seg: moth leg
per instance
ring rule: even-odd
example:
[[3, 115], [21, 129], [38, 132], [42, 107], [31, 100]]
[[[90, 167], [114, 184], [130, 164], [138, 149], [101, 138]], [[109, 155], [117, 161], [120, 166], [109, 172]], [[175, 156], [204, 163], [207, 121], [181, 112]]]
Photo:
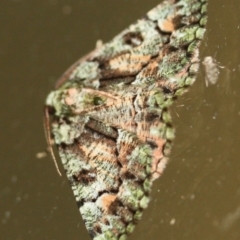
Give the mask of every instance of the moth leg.
[[110, 93], [109, 93], [102, 91], [97, 90], [88, 88], [83, 88], [82, 91], [83, 92], [89, 93], [104, 97], [109, 98], [113, 100], [117, 100], [119, 98], [117, 97], [116, 97]]

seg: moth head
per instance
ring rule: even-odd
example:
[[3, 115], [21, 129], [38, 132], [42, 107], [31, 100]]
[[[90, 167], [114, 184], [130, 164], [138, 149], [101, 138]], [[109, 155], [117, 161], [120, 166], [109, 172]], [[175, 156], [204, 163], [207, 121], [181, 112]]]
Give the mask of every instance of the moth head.
[[91, 109], [97, 106], [104, 104], [106, 100], [106, 97], [102, 96], [98, 91], [90, 89], [82, 88], [69, 88], [67, 89], [60, 89], [50, 92], [50, 93], [47, 98], [46, 102], [46, 106], [50, 107], [50, 108], [54, 109], [54, 115], [57, 116], [69, 115], [86, 112]]

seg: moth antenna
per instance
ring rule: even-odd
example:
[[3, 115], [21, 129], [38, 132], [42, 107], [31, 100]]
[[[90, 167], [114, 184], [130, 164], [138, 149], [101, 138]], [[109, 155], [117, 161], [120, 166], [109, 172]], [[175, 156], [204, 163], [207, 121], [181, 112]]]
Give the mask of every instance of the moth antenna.
[[59, 169], [54, 152], [53, 151], [52, 145], [53, 139], [51, 138], [50, 129], [50, 123], [49, 125], [50, 121], [49, 116], [48, 108], [47, 106], [45, 107], [44, 122], [43, 120], [44, 124], [44, 130], [47, 143], [48, 147], [48, 151], [50, 152], [52, 158], [56, 169], [59, 175], [62, 176], [62, 175]]

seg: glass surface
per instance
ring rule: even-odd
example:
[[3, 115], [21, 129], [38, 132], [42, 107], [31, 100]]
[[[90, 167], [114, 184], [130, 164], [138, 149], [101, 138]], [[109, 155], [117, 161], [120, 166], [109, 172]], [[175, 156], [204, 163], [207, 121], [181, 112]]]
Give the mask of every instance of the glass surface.
[[[50, 156], [40, 159], [35, 158], [37, 153], [45, 150], [46, 144], [42, 125], [44, 101], [57, 79], [72, 63], [95, 47], [96, 41], [100, 39], [106, 42], [161, 1], [153, 0], [149, 1], [131, 0], [114, 1], [80, 0], [45, 0], [41, 1], [19, 0], [9, 0], [0, 2], [0, 77], [1, 101], [0, 175], [0, 238], [8, 240], [65, 240], [90, 239], [77, 209], [73, 195], [65, 176], [59, 178]], [[239, 0], [210, 0], [209, 4], [207, 32], [201, 47], [201, 58], [213, 56], [226, 68], [220, 69], [220, 75], [217, 84], [206, 88], [204, 81], [204, 67], [201, 67], [196, 83], [191, 87], [190, 91], [175, 103], [172, 109], [173, 120], [176, 127], [176, 136], [170, 162], [162, 177], [155, 182], [152, 194], [152, 201], [129, 240], [163, 239], [168, 240], [240, 240], [240, 234], [240, 64], [240, 7]]]

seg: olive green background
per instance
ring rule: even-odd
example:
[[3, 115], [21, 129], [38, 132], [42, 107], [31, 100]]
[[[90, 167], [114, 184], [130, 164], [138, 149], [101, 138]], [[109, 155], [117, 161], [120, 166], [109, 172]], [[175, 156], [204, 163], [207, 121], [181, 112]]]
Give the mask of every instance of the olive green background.
[[[90, 239], [79, 214], [69, 185], [65, 177], [59, 177], [50, 156], [37, 160], [36, 153], [45, 150], [46, 146], [42, 124], [44, 103], [46, 96], [53, 87], [58, 77], [78, 58], [94, 48], [97, 40], [101, 39], [106, 42], [161, 1], [154, 0], [122, 0], [118, 1], [108, 0], [99, 1], [95, 0], [43, 0], [39, 1], [25, 0], [1, 0], [0, 5], [0, 125], [1, 133], [0, 146], [0, 240], [86, 240]], [[189, 92], [176, 102], [172, 110], [173, 120], [177, 130], [170, 163], [161, 179], [155, 182], [150, 206], [144, 213], [142, 220], [128, 240], [144, 240], [148, 239], [159, 240], [240, 240], [240, 87], [240, 0], [209, 0], [209, 20], [205, 37], [201, 49], [201, 56], [214, 56], [226, 68], [222, 69], [217, 85], [206, 88], [204, 81], [204, 72], [201, 68], [196, 82]]]

